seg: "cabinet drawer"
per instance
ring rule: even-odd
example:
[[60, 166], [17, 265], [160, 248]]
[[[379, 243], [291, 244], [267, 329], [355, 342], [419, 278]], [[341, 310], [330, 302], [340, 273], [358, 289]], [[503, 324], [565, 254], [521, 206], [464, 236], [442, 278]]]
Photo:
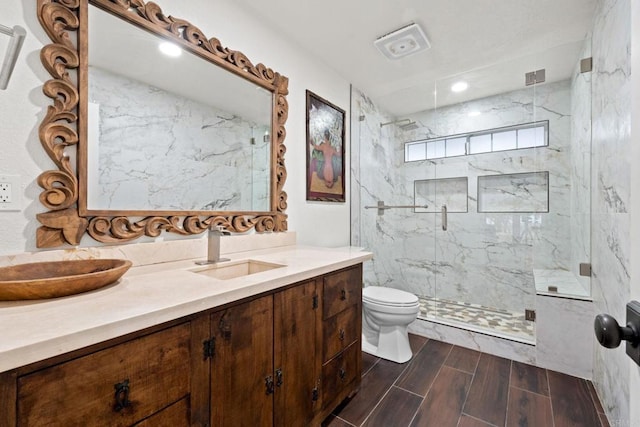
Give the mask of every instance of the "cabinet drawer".
[[339, 313], [323, 322], [323, 362], [327, 361], [354, 342], [358, 338], [359, 332], [357, 317], [358, 311], [355, 305], [348, 309]]
[[353, 305], [357, 304], [361, 302], [362, 283], [362, 275], [360, 266], [355, 267], [325, 276], [323, 280], [323, 319], [326, 319]]
[[323, 402], [330, 401], [355, 379], [360, 375], [358, 368], [358, 360], [360, 353], [359, 341], [356, 341], [341, 353], [322, 367], [322, 392]]
[[181, 400], [155, 414], [141, 422], [135, 424], [135, 427], [187, 427], [191, 425], [189, 417], [189, 398], [185, 398]]
[[[190, 388], [190, 324], [184, 324], [140, 338], [18, 378], [18, 426], [37, 425], [107, 425], [112, 426], [129, 425], [149, 416], [188, 395]], [[122, 407], [118, 405], [118, 401], [127, 403]]]

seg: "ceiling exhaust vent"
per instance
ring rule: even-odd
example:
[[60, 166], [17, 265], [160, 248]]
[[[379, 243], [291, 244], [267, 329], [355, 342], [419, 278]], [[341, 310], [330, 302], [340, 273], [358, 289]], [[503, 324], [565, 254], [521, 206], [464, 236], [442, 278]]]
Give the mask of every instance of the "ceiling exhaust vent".
[[383, 55], [392, 60], [401, 58], [430, 48], [431, 45], [423, 31], [417, 24], [411, 23], [406, 26], [380, 37], [374, 41], [374, 45], [378, 48]]

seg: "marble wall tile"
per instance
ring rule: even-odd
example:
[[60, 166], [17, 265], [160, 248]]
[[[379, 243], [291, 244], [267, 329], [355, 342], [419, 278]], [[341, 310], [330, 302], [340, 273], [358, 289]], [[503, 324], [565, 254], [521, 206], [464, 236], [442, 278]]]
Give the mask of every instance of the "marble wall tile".
[[418, 319], [409, 326], [409, 331], [413, 333], [433, 339], [443, 341], [463, 347], [495, 355], [531, 365], [535, 365], [535, 346], [528, 344], [475, 332], [444, 324]]
[[536, 364], [541, 367], [588, 379], [592, 379], [593, 365], [593, 350], [595, 339], [593, 331], [594, 306], [592, 301], [576, 300], [564, 298], [547, 296], [536, 296]]
[[547, 171], [539, 172], [478, 176], [478, 212], [549, 212], [549, 175]]
[[[631, 161], [629, 157], [631, 141], [630, 137], [631, 85], [630, 77], [631, 23], [630, 18], [631, 0], [603, 0], [598, 3], [593, 29], [591, 50], [593, 58], [592, 87], [592, 227], [592, 292], [597, 313], [608, 313], [620, 320], [625, 318], [624, 310], [630, 294], [629, 231], [630, 227], [629, 198]], [[610, 350], [596, 345], [594, 367], [594, 382], [609, 418], [613, 420], [629, 420], [629, 362], [621, 348]]]
[[231, 114], [95, 67], [90, 67], [89, 94], [99, 125], [99, 141], [90, 141], [89, 158], [97, 163], [91, 169], [100, 173], [89, 177], [89, 205], [92, 209], [167, 210], [269, 210], [270, 144], [263, 139], [265, 129]]
[[[371, 267], [365, 269], [365, 281], [399, 288], [424, 296], [435, 296], [521, 312], [534, 306], [533, 268], [567, 268], [571, 257], [570, 218], [570, 193], [571, 181], [568, 154], [570, 150], [570, 80], [541, 86], [535, 93], [528, 89], [459, 105], [441, 108], [417, 114], [411, 118], [422, 124], [418, 129], [405, 133], [392, 126], [380, 128], [380, 124], [391, 120], [376, 108], [365, 95], [357, 90], [353, 91], [353, 116], [364, 119], [357, 122], [359, 140], [353, 143], [359, 163], [351, 164], [358, 182], [352, 182], [353, 195], [358, 194], [360, 209], [352, 209], [352, 238], [376, 254]], [[549, 120], [549, 147], [542, 147], [405, 163], [403, 142], [423, 137], [433, 137], [531, 122], [537, 120]], [[478, 213], [478, 177], [487, 175], [529, 173], [549, 170], [549, 213]], [[450, 178], [467, 177], [468, 213], [450, 212], [448, 216], [448, 232], [443, 231], [440, 211], [429, 213], [411, 210], [388, 210], [379, 217], [375, 209], [362, 209], [368, 205], [374, 206], [380, 199], [391, 205], [413, 205], [415, 181]], [[472, 107], [486, 113], [483, 122], [467, 117], [466, 111]]]
[[446, 206], [449, 213], [463, 212], [464, 213], [468, 212], [468, 177], [453, 177], [428, 180], [422, 180], [414, 181], [414, 189], [415, 195], [414, 204], [417, 206], [424, 205], [428, 207], [424, 208], [416, 208], [415, 213], [441, 213], [441, 206]]

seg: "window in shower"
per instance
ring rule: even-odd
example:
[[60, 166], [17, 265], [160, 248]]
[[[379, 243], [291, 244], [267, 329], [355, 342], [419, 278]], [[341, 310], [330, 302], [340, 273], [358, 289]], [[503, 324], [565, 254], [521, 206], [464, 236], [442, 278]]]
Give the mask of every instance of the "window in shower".
[[485, 153], [548, 146], [549, 122], [545, 121], [534, 122], [461, 134], [410, 142], [405, 143], [405, 162], [418, 161]]

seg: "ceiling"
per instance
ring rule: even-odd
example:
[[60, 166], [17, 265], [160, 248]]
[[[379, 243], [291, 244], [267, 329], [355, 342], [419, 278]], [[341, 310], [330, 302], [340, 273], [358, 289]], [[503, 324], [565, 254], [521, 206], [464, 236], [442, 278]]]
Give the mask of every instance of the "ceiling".
[[[325, 0], [320, 2], [307, 0], [235, 0], [246, 10], [257, 15], [290, 40], [294, 40], [304, 49], [334, 69], [355, 86], [369, 96], [378, 107], [392, 116], [399, 117], [431, 108], [523, 88], [525, 72], [546, 68], [546, 82], [570, 78], [591, 29], [596, 0]], [[431, 42], [431, 49], [396, 60], [388, 60], [373, 45], [375, 39], [413, 22], [419, 24]], [[453, 95], [449, 90], [451, 83], [462, 78], [469, 83], [469, 89], [463, 93]]]

